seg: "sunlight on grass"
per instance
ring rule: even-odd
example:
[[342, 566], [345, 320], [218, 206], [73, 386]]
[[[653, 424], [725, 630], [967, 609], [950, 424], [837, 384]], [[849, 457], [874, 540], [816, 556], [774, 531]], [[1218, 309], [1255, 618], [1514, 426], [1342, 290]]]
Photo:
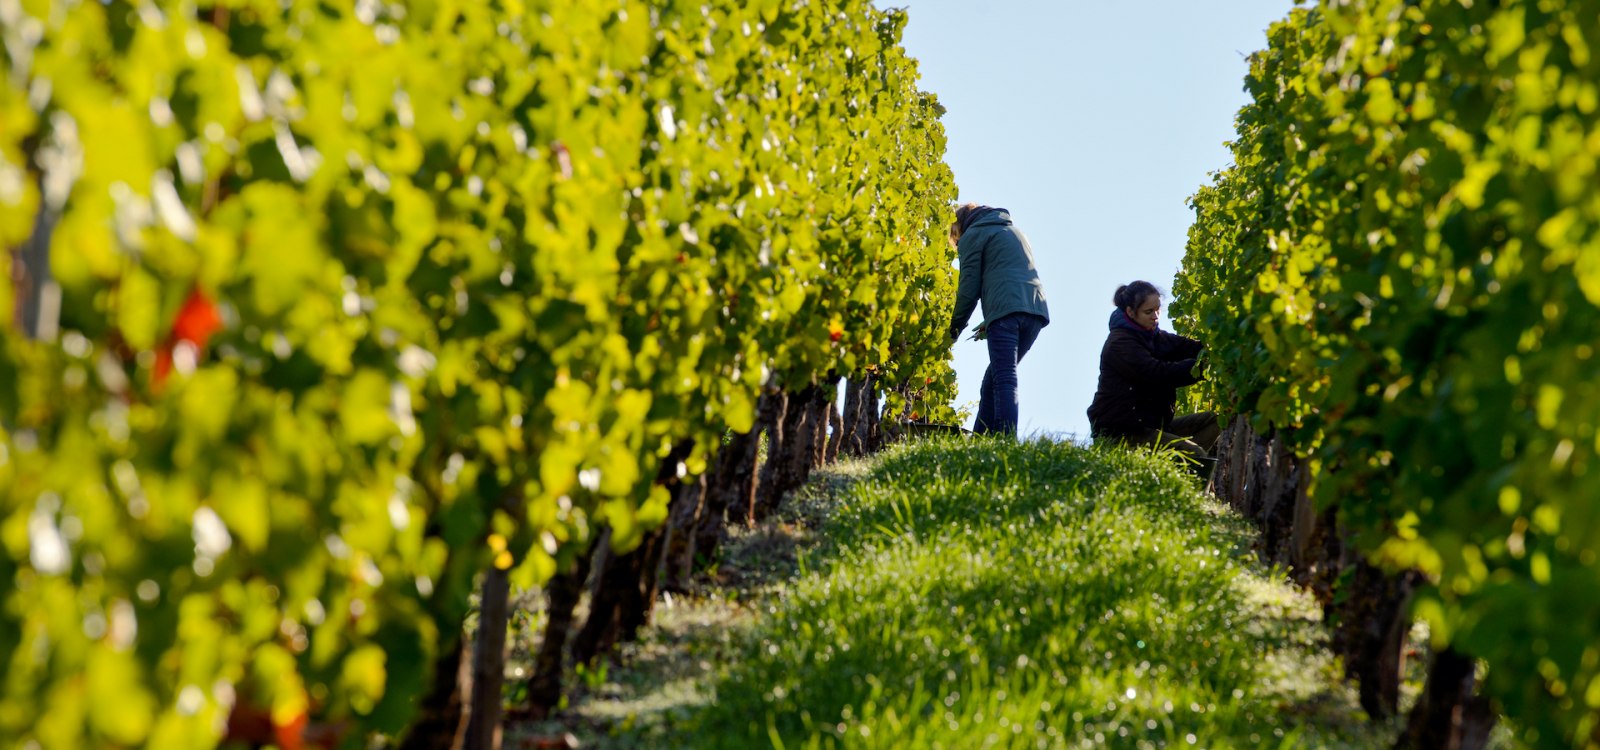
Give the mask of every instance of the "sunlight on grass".
[[[701, 747], [909, 747], [1225, 746], [1298, 745], [1303, 722], [1331, 697], [1332, 663], [1306, 664], [1305, 653], [1316, 643], [1315, 608], [1280, 581], [1268, 580], [1239, 557], [1239, 532], [1216, 514], [1183, 471], [1148, 456], [1054, 444], [956, 440], [928, 442], [894, 449], [849, 489], [818, 531], [819, 544], [804, 560], [805, 575], [784, 590], [738, 645], [714, 688], [715, 702], [683, 726], [683, 743]], [[1315, 727], [1319, 744], [1344, 745], [1365, 728]]]
[[721, 560], [694, 596], [663, 603], [641, 641], [625, 646], [603, 684], [577, 691], [572, 708], [560, 721], [514, 727], [508, 735], [515, 743], [574, 729], [587, 747], [780, 748], [1389, 747], [1402, 721], [1369, 722], [1326, 647], [1327, 632], [1313, 598], [1249, 556], [1255, 536], [1248, 523], [1202, 494], [1189, 474], [1159, 456], [1041, 441], [942, 440], [896, 447], [879, 457], [826, 468], [762, 528], [734, 530]]

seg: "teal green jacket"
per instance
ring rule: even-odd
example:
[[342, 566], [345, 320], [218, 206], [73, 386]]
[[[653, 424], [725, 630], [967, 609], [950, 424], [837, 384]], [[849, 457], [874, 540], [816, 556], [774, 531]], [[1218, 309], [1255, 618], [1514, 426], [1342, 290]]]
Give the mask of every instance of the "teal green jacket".
[[991, 210], [975, 218], [961, 235], [958, 245], [959, 277], [955, 308], [950, 327], [951, 338], [956, 339], [965, 328], [976, 305], [981, 301], [983, 320], [978, 327], [981, 332], [992, 322], [1007, 315], [1020, 312], [1038, 315], [1048, 323], [1049, 318], [1046, 300], [1027, 238], [1014, 225], [1007, 211]]

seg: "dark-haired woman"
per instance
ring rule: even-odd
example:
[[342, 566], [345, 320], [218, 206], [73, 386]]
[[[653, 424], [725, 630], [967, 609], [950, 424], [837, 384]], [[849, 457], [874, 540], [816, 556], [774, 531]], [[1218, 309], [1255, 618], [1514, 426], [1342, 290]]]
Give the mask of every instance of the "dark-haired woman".
[[1221, 432], [1212, 412], [1175, 417], [1176, 390], [1200, 380], [1194, 373], [1197, 357], [1204, 346], [1198, 341], [1161, 330], [1157, 327], [1162, 295], [1150, 282], [1136, 281], [1118, 288], [1113, 298], [1116, 309], [1109, 320], [1110, 332], [1102, 350], [1098, 388], [1088, 412], [1093, 437], [1098, 440], [1120, 440], [1128, 443], [1171, 445], [1194, 459], [1206, 458]]

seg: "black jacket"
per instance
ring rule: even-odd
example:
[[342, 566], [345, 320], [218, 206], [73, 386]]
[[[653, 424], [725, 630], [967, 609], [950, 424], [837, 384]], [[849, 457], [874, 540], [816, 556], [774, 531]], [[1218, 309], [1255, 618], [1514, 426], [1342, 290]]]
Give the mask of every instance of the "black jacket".
[[1195, 358], [1204, 347], [1199, 341], [1159, 330], [1144, 330], [1128, 320], [1120, 309], [1111, 315], [1110, 332], [1102, 350], [1098, 388], [1088, 412], [1093, 437], [1123, 437], [1146, 429], [1165, 429], [1173, 418], [1177, 388], [1195, 383], [1200, 379], [1193, 374]]

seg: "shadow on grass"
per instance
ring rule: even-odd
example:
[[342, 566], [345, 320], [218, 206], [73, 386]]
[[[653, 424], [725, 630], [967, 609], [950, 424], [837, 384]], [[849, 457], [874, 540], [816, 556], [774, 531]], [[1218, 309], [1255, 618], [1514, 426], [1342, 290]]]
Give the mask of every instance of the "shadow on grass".
[[[569, 740], [584, 748], [693, 747], [677, 729], [694, 713], [708, 706], [717, 672], [737, 656], [738, 646], [768, 603], [778, 600], [784, 587], [801, 575], [800, 553], [816, 544], [816, 529], [853, 483], [865, 475], [867, 463], [847, 461], [815, 471], [809, 484], [786, 501], [780, 513], [755, 529], [731, 528], [716, 565], [696, 577], [688, 595], [667, 595], [656, 606], [653, 620], [638, 642], [625, 644], [598, 672], [569, 674], [568, 706], [548, 721], [508, 721], [503, 747], [513, 750], [567, 746]], [[524, 654], [526, 663], [537, 649], [542, 620], [530, 616], [513, 635], [512, 680], [518, 679], [516, 654]], [[525, 609], [537, 613], [542, 603], [528, 602]]]

